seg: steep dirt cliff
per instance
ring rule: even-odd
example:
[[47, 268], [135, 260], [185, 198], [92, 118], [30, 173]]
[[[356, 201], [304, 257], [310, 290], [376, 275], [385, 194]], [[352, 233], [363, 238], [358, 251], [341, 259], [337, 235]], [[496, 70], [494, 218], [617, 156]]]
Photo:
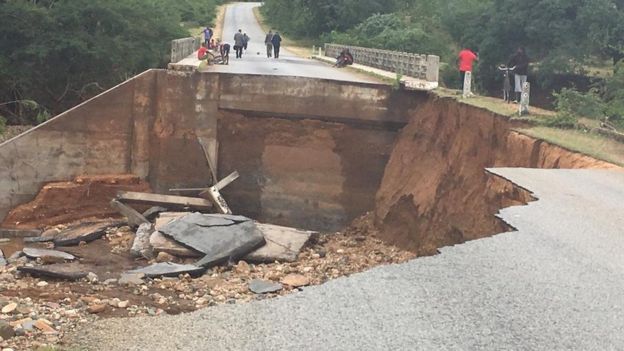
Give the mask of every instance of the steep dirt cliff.
[[513, 132], [507, 118], [492, 113], [488, 111], [460, 103], [453, 99], [431, 96], [427, 103], [410, 112], [410, 122], [399, 135], [376, 196], [376, 208], [372, 214], [378, 235], [385, 240], [423, 255], [434, 254], [437, 248], [499, 233], [510, 229], [493, 215], [501, 208], [528, 201], [531, 197], [528, 193], [502, 180], [488, 175], [484, 168], [491, 167], [571, 168], [618, 168], [613, 165]]

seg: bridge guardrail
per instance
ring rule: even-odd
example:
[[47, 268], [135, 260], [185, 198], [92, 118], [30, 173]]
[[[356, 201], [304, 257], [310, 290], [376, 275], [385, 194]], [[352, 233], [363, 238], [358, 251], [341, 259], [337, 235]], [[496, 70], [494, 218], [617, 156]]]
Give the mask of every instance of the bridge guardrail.
[[325, 44], [325, 56], [334, 58], [338, 56], [343, 49], [348, 48], [354, 59], [355, 63], [388, 71], [393, 72], [429, 82], [433, 82], [437, 83], [439, 78], [439, 68], [440, 60], [439, 56], [434, 55], [414, 54], [410, 53], [360, 47], [354, 46], [334, 44]]
[[176, 63], [182, 60], [197, 50], [198, 50], [201, 44], [201, 39], [197, 37], [188, 37], [186, 38], [176, 39], [171, 41], [171, 63]]

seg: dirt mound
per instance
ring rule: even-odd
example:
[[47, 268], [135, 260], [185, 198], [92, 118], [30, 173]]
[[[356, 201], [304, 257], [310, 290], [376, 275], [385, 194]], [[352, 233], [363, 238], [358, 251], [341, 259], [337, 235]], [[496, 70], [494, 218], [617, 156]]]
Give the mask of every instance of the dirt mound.
[[110, 207], [109, 203], [116, 195], [117, 191], [150, 191], [150, 185], [135, 175], [101, 175], [99, 176], [91, 176], [77, 177], [74, 181], [49, 183], [44, 186], [33, 201], [19, 206], [12, 210], [2, 223], [2, 227], [9, 228], [31, 229], [72, 222], [80, 219], [91, 218], [105, 218], [118, 216], [117, 211]]
[[526, 203], [531, 195], [501, 179], [488, 175], [484, 169], [490, 167], [573, 168], [613, 168], [617, 166], [566, 150], [513, 132], [507, 119], [487, 111], [460, 103], [452, 99], [432, 97], [426, 104], [412, 112], [411, 121], [401, 132], [385, 171], [381, 186], [377, 193], [374, 223], [381, 238], [402, 248], [414, 251], [421, 255], [436, 254], [437, 248], [503, 232], [509, 229], [503, 222], [493, 216], [500, 208], [516, 204]]

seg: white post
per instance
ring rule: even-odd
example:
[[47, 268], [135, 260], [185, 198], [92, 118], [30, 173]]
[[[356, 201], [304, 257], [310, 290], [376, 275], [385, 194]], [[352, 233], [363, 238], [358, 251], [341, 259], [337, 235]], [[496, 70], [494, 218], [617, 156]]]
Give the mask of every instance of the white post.
[[316, 47], [317, 46], [313, 45], [312, 51], [312, 55], [313, 57], [316, 51]]
[[463, 87], [463, 97], [466, 98], [473, 96], [473, 95], [471, 91], [471, 71], [466, 71], [465, 74], [464, 82]]
[[318, 56], [322, 56], [322, 47], [319, 47], [318, 50]]
[[521, 100], [519, 106], [519, 114], [520, 116], [529, 114], [529, 110], [530, 90], [530, 84], [529, 82], [525, 82], [522, 87], [521, 98]]

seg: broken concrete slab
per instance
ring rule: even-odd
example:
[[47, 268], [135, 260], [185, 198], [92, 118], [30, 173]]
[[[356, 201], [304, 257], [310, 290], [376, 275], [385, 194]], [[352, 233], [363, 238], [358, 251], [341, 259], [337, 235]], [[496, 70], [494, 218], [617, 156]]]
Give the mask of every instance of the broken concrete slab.
[[53, 241], [56, 246], [70, 246], [77, 245], [81, 242], [90, 242], [98, 239], [105, 235], [108, 228], [125, 225], [127, 221], [119, 220], [106, 220], [108, 221], [87, 222], [71, 226], [63, 230], [55, 236]]
[[45, 249], [31, 248], [26, 247], [22, 250], [23, 254], [30, 258], [34, 259], [48, 257], [61, 259], [70, 261], [76, 258], [74, 255], [64, 252], [56, 250]]
[[51, 242], [55, 239], [53, 237], [49, 237], [42, 236], [38, 237], [28, 237], [23, 239], [24, 243], [38, 243], [47, 242]]
[[137, 230], [134, 239], [131, 249], [131, 254], [136, 257], [142, 257], [150, 260], [153, 256], [153, 249], [150, 244], [150, 237], [153, 231], [153, 227], [151, 223], [142, 223]]
[[307, 231], [275, 225], [268, 224], [256, 223], [257, 227], [263, 234], [266, 241], [265, 245], [245, 256], [246, 261], [262, 263], [269, 263], [277, 261], [284, 262], [293, 262], [297, 260], [299, 253], [311, 237], [318, 233], [311, 231]]
[[262, 294], [271, 293], [279, 291], [283, 289], [283, 285], [272, 281], [258, 279], [254, 279], [248, 283], [249, 290], [257, 294]]
[[164, 252], [173, 255], [177, 257], [186, 258], [195, 258], [202, 257], [203, 254], [195, 250], [186, 247], [178, 243], [174, 240], [164, 236], [162, 233], [157, 231], [152, 233], [149, 240], [150, 244], [155, 252], [159, 253]]
[[180, 218], [187, 215], [191, 213], [192, 212], [164, 212], [159, 214], [158, 218], [156, 219], [154, 227], [155, 227], [155, 230], [159, 230], [165, 225], [178, 218]]
[[18, 267], [18, 271], [30, 274], [34, 276], [54, 278], [54, 279], [73, 280], [78, 280], [84, 278], [93, 267], [83, 265], [78, 263], [59, 263], [57, 264], [39, 266], [34, 266], [30, 267], [26, 266]]
[[32, 237], [36, 237], [41, 235], [42, 231], [37, 229], [22, 229], [4, 228], [0, 228], [0, 237], [5, 238], [19, 238]]
[[168, 262], [163, 262], [154, 264], [141, 268], [129, 271], [126, 273], [141, 273], [150, 278], [165, 277], [176, 277], [181, 274], [185, 274], [187, 273], [193, 276], [197, 276], [203, 274], [205, 268], [194, 265], [184, 264], [179, 264]]
[[235, 260], [265, 244], [265, 238], [251, 219], [241, 216], [225, 216], [214, 214], [207, 214], [193, 213], [173, 221], [161, 228], [160, 232], [182, 244], [206, 255], [195, 264], [207, 267], [220, 263], [228, 259]]

